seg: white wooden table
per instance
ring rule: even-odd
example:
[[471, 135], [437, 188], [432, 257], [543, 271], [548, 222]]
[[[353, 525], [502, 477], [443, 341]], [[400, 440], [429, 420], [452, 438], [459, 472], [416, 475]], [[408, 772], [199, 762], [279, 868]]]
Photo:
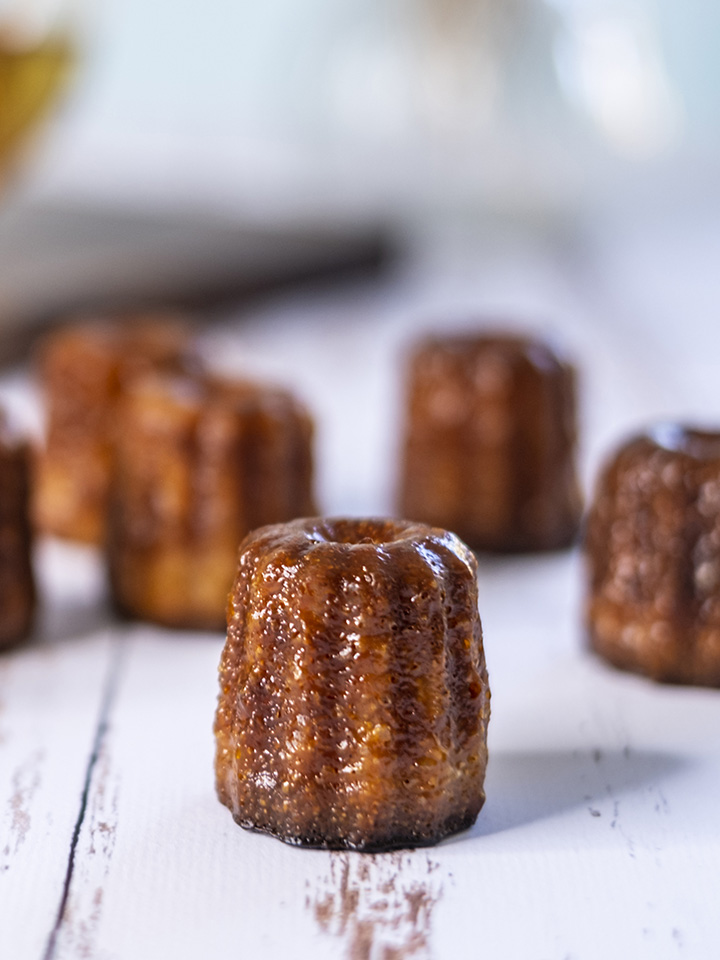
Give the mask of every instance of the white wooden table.
[[[214, 796], [212, 727], [221, 637], [115, 623], [105, 607], [102, 563], [92, 551], [49, 541], [38, 545], [38, 568], [44, 599], [36, 637], [27, 647], [0, 656], [0, 959], [5, 960], [202, 960], [215, 957], [374, 960], [489, 958], [496, 960], [592, 960], [720, 957], [720, 691], [659, 686], [606, 667], [585, 650], [579, 616], [583, 572], [578, 554], [481, 561], [480, 599], [493, 697], [486, 805], [473, 829], [430, 849], [370, 855], [301, 850], [240, 830]], [[692, 226], [683, 232], [603, 234], [570, 246], [480, 244], [417, 259], [376, 285], [290, 296], [258, 308], [241, 324], [231, 317], [207, 336], [207, 350], [227, 367], [275, 377], [298, 388], [317, 412], [320, 497], [327, 513], [381, 513], [390, 509], [398, 425], [398, 358], [413, 326], [457, 325], [487, 311], [561, 334], [583, 371], [583, 472], [588, 479], [612, 444], [646, 420], [669, 414], [720, 422], [718, 367], [720, 284], [711, 271], [719, 234]], [[32, 398], [22, 371], [0, 391], [18, 415], [32, 417]]]

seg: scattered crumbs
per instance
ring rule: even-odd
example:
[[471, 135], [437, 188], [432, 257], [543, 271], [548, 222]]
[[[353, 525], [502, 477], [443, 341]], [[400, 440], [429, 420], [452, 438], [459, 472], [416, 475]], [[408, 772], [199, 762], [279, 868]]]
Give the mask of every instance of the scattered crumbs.
[[[437, 861], [433, 861], [429, 856], [426, 856], [427, 873], [430, 875], [436, 870], [439, 869], [440, 865]], [[449, 876], [453, 876], [450, 873]]]
[[677, 928], [672, 928], [672, 937], [675, 942], [679, 948], [683, 948], [684, 942], [683, 937], [681, 931]]
[[432, 913], [443, 892], [441, 877], [426, 880], [439, 869], [439, 864], [426, 855], [424, 864], [419, 858], [423, 855], [413, 852], [395, 852], [386, 854], [330, 853], [330, 875], [318, 878], [317, 890], [305, 899], [322, 933], [344, 941], [342, 956], [347, 960], [429, 960]]

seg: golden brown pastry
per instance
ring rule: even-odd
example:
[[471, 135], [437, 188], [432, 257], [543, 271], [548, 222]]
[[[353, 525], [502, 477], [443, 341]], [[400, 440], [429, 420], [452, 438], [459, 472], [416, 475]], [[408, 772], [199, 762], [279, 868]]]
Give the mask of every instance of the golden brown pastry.
[[588, 518], [585, 548], [589, 577], [586, 614], [591, 645], [599, 654], [618, 667], [642, 673], [657, 680], [720, 687], [720, 433], [664, 423], [626, 442], [602, 471]]
[[45, 338], [39, 356], [39, 376], [46, 403], [47, 424], [45, 446], [37, 458], [34, 511], [37, 528], [43, 532], [91, 543], [100, 543], [104, 540], [108, 490], [112, 457], [115, 406], [124, 386], [147, 369], [180, 369], [188, 363], [192, 345], [185, 327], [164, 317], [138, 316], [124, 319], [88, 321], [62, 327]]
[[12, 441], [7, 434], [4, 423], [0, 422], [0, 649], [14, 644], [25, 638], [31, 629], [35, 607], [35, 588], [31, 554], [32, 548], [31, 526], [29, 515], [29, 490], [30, 458], [28, 445]]
[[189, 376], [151, 375], [134, 380], [118, 405], [114, 471], [109, 518], [108, 557], [112, 592], [118, 609], [127, 615], [177, 627], [224, 629], [227, 599], [236, 570], [238, 545], [249, 529], [313, 513], [312, 420], [303, 406], [287, 392], [262, 385]]
[[220, 697], [215, 721], [217, 794], [241, 826], [267, 832], [292, 844], [370, 850], [430, 844], [472, 825], [483, 803], [490, 698], [477, 603], [476, 560], [467, 547], [453, 534], [414, 523], [381, 519], [308, 519], [255, 530], [243, 542], [228, 611], [228, 632], [220, 669]]
[[576, 472], [575, 373], [543, 342], [510, 335], [473, 334], [429, 337], [418, 344], [410, 357], [405, 437], [399, 503], [399, 514], [455, 531], [474, 549], [493, 551], [540, 551], [568, 546], [576, 536], [582, 509]]

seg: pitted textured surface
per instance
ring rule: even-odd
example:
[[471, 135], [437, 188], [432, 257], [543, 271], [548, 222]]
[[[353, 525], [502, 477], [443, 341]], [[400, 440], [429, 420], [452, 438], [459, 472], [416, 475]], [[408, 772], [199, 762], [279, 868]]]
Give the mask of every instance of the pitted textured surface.
[[186, 328], [161, 316], [138, 316], [115, 321], [97, 320], [69, 325], [46, 336], [39, 355], [39, 374], [46, 401], [47, 423], [45, 446], [38, 460], [34, 510], [38, 527], [41, 531], [85, 542], [102, 543], [105, 537], [107, 500], [113, 461], [113, 444], [116, 408], [124, 388], [136, 377], [150, 369], [179, 370], [191, 361], [192, 346]]
[[516, 336], [483, 334], [427, 338], [417, 345], [410, 360], [405, 447], [400, 496], [400, 514], [454, 531], [475, 549], [498, 551], [527, 551], [559, 548], [570, 544], [577, 533], [581, 506], [575, 467], [575, 371], [542, 342]]
[[114, 474], [110, 500], [108, 553], [112, 589], [116, 604], [125, 614], [173, 626], [223, 629], [227, 600], [236, 570], [238, 544], [249, 530], [268, 523], [284, 521], [314, 512], [312, 446], [313, 424], [304, 407], [287, 392], [255, 384], [198, 377], [148, 375], [128, 387], [118, 408]]
[[366, 850], [432, 843], [473, 823], [483, 802], [489, 693], [477, 604], [476, 563], [469, 550], [455, 536], [414, 523], [371, 520], [309, 520], [268, 527], [250, 534], [241, 547], [238, 572], [228, 609], [228, 636], [220, 668], [221, 689], [216, 720], [216, 774], [218, 795], [241, 825], [267, 831], [293, 843]]
[[618, 666], [644, 673], [658, 680], [720, 686], [720, 434], [665, 425], [626, 443], [606, 467], [600, 479], [588, 520], [586, 550], [590, 581], [587, 616], [591, 644], [600, 654]]
[[0, 437], [0, 649], [22, 640], [28, 633], [32, 624], [35, 610], [35, 585], [31, 559], [31, 546], [32, 538], [29, 514], [29, 450], [25, 444], [15, 443]]

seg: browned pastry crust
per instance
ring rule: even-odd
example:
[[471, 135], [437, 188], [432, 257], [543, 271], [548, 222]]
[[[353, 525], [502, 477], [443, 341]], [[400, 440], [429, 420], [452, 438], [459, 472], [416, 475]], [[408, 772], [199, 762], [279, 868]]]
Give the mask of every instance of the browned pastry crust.
[[662, 425], [625, 443], [602, 472], [588, 519], [585, 549], [589, 575], [589, 593], [585, 610], [591, 644], [599, 654], [620, 668], [636, 671], [660, 681], [715, 686], [720, 686], [720, 434], [674, 425]]
[[188, 376], [148, 375], [127, 387], [117, 409], [115, 463], [109, 513], [108, 556], [112, 592], [118, 609], [127, 615], [176, 627], [224, 629], [227, 599], [236, 570], [238, 545], [248, 531], [263, 524], [283, 521], [314, 512], [312, 448], [313, 422], [303, 406], [287, 392], [254, 384]]
[[294, 844], [369, 851], [430, 844], [473, 824], [483, 803], [490, 699], [477, 603], [476, 562], [470, 550], [453, 534], [412, 523], [379, 519], [311, 519], [263, 528], [250, 534], [241, 546], [238, 570], [228, 609], [228, 635], [220, 666], [220, 695], [215, 724], [217, 794], [241, 826], [267, 832]]
[[26, 444], [15, 444], [4, 438], [0, 438], [0, 648], [11, 646], [25, 638], [31, 629], [35, 607], [35, 588], [31, 557], [32, 540], [29, 513], [29, 450]]
[[582, 504], [576, 474], [575, 372], [545, 343], [503, 333], [429, 337], [418, 344], [410, 357], [404, 457], [401, 474], [399, 514], [454, 531], [475, 549], [493, 551], [540, 551], [568, 546], [577, 534]]
[[148, 369], [180, 369], [187, 364], [191, 348], [187, 328], [165, 317], [137, 316], [115, 321], [99, 320], [68, 325], [47, 336], [39, 353], [39, 376], [46, 402], [47, 422], [45, 446], [37, 458], [34, 504], [35, 523], [40, 531], [85, 542], [100, 543], [104, 540], [108, 490], [111, 470], [115, 406], [125, 385]]

